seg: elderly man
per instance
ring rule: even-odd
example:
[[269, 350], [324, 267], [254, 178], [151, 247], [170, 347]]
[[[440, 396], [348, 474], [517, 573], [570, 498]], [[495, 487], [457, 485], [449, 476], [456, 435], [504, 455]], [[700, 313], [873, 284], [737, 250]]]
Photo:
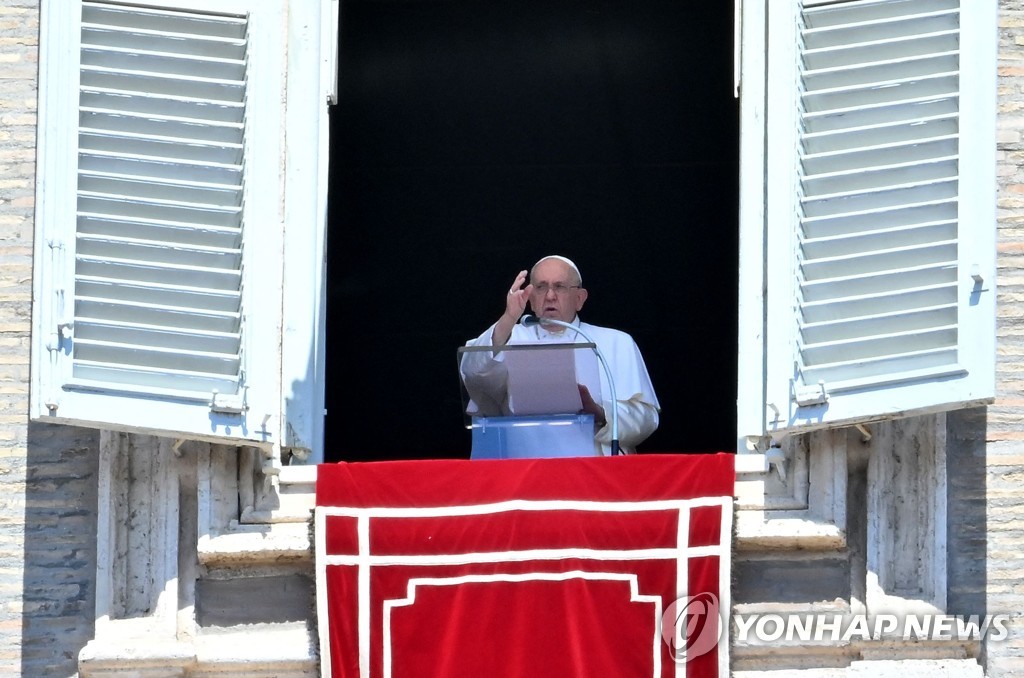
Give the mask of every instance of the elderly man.
[[[588, 340], [573, 330], [552, 324], [525, 326], [518, 322], [527, 307], [542, 320], [546, 318], [568, 323], [579, 328], [594, 341], [608, 362], [613, 375], [617, 401], [613, 404], [610, 399], [611, 389], [602, 370], [599, 375], [584, 375], [579, 386], [584, 411], [595, 416], [595, 446], [597, 454], [609, 454], [611, 441], [610, 408], [615, 405], [618, 413], [619, 443], [624, 452], [631, 452], [658, 427], [660, 407], [643, 359], [632, 337], [624, 332], [583, 323], [578, 315], [588, 297], [579, 270], [573, 262], [563, 256], [553, 255], [539, 259], [530, 272], [527, 285], [527, 270], [519, 272], [506, 296], [505, 310], [501, 317], [479, 337], [468, 342], [466, 346], [479, 346], [534, 343], [572, 343]], [[467, 353], [462, 364], [463, 376], [471, 397], [480, 410], [507, 413], [507, 377], [501, 352], [496, 355], [488, 351]], [[595, 401], [591, 393], [603, 394], [600, 402]]]

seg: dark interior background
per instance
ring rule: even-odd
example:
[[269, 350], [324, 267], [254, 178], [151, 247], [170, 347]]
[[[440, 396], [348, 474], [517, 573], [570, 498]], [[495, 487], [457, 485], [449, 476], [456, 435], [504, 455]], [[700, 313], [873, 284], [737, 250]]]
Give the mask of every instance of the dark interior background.
[[327, 461], [469, 457], [469, 433], [463, 426], [455, 350], [498, 318], [514, 275], [546, 254], [560, 253], [577, 261], [590, 294], [582, 318], [632, 333], [642, 350], [662, 406], [661, 427], [641, 448], [642, 452], [697, 452], [733, 449], [735, 443], [738, 150], [738, 103], [732, 95], [733, 3], [683, 2], [679, 0], [343, 0], [340, 39], [340, 102], [333, 110], [328, 249], [328, 333], [326, 455]]

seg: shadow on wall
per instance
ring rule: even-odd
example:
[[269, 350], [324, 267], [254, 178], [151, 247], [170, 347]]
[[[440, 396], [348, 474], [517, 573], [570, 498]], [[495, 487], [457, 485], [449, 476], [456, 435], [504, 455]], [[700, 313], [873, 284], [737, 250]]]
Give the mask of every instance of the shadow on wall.
[[69, 426], [29, 423], [27, 439], [22, 598], [21, 676], [67, 676], [76, 674], [78, 653], [94, 635], [97, 514], [97, 492], [99, 431]]
[[[986, 450], [988, 407], [978, 407], [950, 412], [946, 415], [947, 481], [947, 613], [954, 615], [981, 615], [1002, 613], [1006, 610], [987, 610], [988, 496]], [[983, 642], [981, 664], [986, 665], [985, 646]]]

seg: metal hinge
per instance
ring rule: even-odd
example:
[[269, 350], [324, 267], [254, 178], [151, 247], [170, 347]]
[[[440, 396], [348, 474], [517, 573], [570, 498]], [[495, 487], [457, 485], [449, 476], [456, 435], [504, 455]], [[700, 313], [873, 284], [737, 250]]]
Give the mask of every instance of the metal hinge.
[[794, 399], [799, 407], [826, 404], [829, 398], [824, 381], [819, 381], [817, 385], [811, 386], [797, 387], [794, 392]]
[[212, 392], [209, 406], [212, 412], [223, 414], [230, 414], [239, 415], [248, 410], [246, 398], [247, 388], [243, 388], [240, 394], [222, 394], [215, 390]]

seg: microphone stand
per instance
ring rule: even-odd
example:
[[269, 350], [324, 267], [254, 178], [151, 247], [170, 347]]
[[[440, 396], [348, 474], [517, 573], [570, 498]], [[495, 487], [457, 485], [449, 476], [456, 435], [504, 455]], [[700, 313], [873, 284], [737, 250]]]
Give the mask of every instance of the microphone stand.
[[611, 433], [610, 452], [612, 456], [621, 454], [619, 439], [618, 418], [616, 392], [613, 376], [608, 363], [602, 353], [596, 341], [581, 329], [573, 324], [550, 318], [540, 318], [530, 315], [524, 315], [520, 322], [525, 326], [532, 326], [540, 324], [549, 324], [573, 330], [593, 345], [596, 354], [604, 370], [611, 392], [612, 412], [610, 421], [612, 429]]

